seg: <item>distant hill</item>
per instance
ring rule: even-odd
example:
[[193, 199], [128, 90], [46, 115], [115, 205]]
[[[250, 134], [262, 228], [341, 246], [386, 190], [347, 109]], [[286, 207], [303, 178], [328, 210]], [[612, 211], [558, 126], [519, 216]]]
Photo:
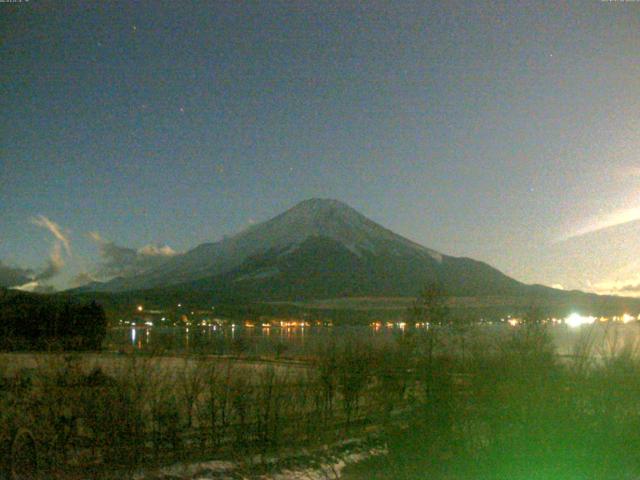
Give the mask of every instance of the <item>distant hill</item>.
[[278, 216], [216, 243], [205, 243], [183, 254], [171, 258], [161, 265], [143, 274], [84, 286], [75, 293], [86, 292], [124, 293], [171, 298], [190, 298], [212, 302], [299, 301], [346, 297], [414, 297], [426, 283], [439, 283], [450, 296], [473, 298], [497, 297], [516, 299], [535, 297], [545, 302], [620, 305], [640, 306], [640, 300], [604, 297], [578, 292], [567, 292], [537, 285], [526, 285], [479, 261], [446, 255], [415, 243], [377, 224], [342, 202], [324, 199], [310, 199], [302, 202]]

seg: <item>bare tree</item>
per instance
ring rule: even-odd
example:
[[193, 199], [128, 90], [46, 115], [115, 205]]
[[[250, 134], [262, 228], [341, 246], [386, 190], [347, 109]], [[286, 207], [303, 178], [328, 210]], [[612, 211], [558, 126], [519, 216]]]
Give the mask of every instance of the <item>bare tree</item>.
[[430, 325], [443, 325], [450, 323], [450, 314], [449, 309], [446, 303], [448, 295], [444, 289], [440, 284], [432, 282], [428, 284], [423, 288], [410, 308], [409, 316], [414, 322], [427, 323]]

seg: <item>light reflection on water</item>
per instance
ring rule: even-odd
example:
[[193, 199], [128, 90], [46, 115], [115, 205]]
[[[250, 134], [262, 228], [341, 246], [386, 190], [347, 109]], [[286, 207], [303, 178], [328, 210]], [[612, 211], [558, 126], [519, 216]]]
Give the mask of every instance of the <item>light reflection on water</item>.
[[[310, 326], [293, 328], [285, 327], [267, 327], [249, 328], [239, 325], [228, 326], [162, 327], [113, 328], [109, 331], [105, 345], [108, 350], [119, 350], [123, 348], [132, 348], [142, 350], [196, 351], [201, 353], [220, 354], [245, 353], [262, 355], [278, 350], [290, 354], [303, 354], [329, 340], [351, 335], [360, 339], [368, 339], [377, 343], [384, 343], [406, 334], [406, 328], [381, 328], [373, 326], [336, 326], [332, 327]], [[640, 352], [640, 322], [632, 322], [627, 324], [615, 323], [585, 325], [575, 328], [564, 325], [552, 325], [547, 328], [560, 355], [573, 355], [579, 346], [587, 346], [591, 354], [599, 356], [606, 356], [626, 349]], [[479, 336], [485, 339], [499, 338], [521, 327], [511, 327], [506, 324], [497, 325], [479, 325], [471, 329], [467, 335], [471, 337]]]
[[361, 337], [363, 333], [372, 337], [381, 337], [368, 327], [330, 327], [310, 326], [293, 328], [289, 327], [247, 327], [234, 324], [227, 326], [155, 327], [146, 326], [113, 328], [108, 331], [104, 346], [109, 350], [120, 350], [126, 348], [132, 348], [142, 350], [160, 350], [181, 351], [190, 350], [203, 353], [220, 354], [242, 353], [263, 354], [276, 350], [293, 354], [300, 354], [311, 343], [321, 343], [329, 336], [355, 333]]
[[566, 355], [577, 354], [576, 350], [585, 348], [592, 355], [604, 357], [626, 350], [635, 354], [640, 353], [640, 322], [624, 323], [596, 323], [573, 328], [564, 325], [552, 327], [551, 334], [559, 353]]

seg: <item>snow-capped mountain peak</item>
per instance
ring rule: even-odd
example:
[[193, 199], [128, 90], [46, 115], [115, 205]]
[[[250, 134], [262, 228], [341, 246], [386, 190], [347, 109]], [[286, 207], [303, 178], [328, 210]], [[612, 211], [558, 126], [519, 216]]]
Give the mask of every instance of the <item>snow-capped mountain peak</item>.
[[342, 244], [357, 255], [365, 251], [375, 255], [382, 248], [392, 248], [392, 244], [396, 242], [404, 247], [418, 250], [429, 254], [439, 262], [442, 258], [440, 254], [412, 242], [375, 223], [346, 204], [337, 200], [313, 198], [299, 203], [282, 214], [266, 222], [252, 227], [234, 238], [244, 243], [248, 240], [255, 245], [259, 245], [264, 249], [275, 249], [290, 248], [313, 236], [326, 237]]
[[279, 215], [262, 223], [254, 225], [239, 233], [214, 243], [203, 244], [183, 254], [171, 258], [153, 270], [134, 277], [116, 280], [105, 285], [106, 289], [124, 290], [153, 287], [185, 282], [226, 273], [238, 267], [249, 258], [272, 252], [282, 255], [293, 253], [307, 240], [313, 238], [324, 238], [341, 245], [357, 256], [368, 255], [372, 256], [389, 255], [429, 258], [442, 263], [443, 255], [417, 244], [377, 224], [339, 200], [315, 198], [303, 201]]

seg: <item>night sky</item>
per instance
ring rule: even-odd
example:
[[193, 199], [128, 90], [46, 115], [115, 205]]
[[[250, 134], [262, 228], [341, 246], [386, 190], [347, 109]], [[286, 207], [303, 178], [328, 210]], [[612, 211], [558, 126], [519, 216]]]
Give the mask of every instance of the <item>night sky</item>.
[[8, 3], [0, 4], [0, 274], [28, 278], [61, 290], [90, 278], [104, 279], [235, 232], [267, 219], [309, 197], [339, 198], [377, 222], [417, 242], [448, 254], [483, 260], [521, 281], [640, 296], [640, 10], [640, 2], [331, 2], [48, 2], [37, 0]]

